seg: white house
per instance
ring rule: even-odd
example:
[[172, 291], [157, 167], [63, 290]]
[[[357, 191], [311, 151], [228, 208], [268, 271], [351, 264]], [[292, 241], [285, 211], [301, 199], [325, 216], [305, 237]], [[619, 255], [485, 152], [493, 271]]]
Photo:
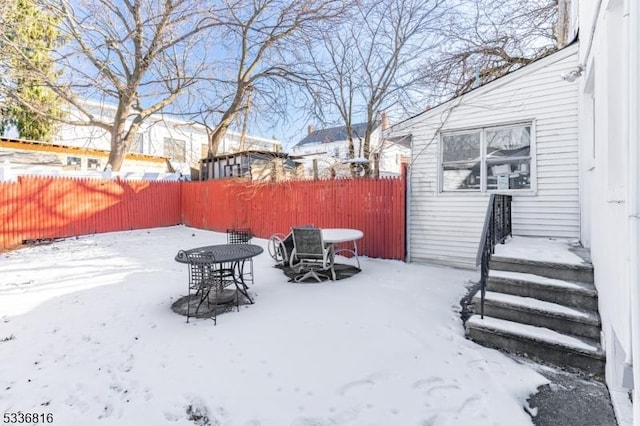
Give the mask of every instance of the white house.
[[[607, 383], [616, 407], [620, 424], [640, 425], [640, 223], [640, 125], [640, 3], [636, 0], [579, 0], [580, 39], [579, 64], [574, 75], [579, 87], [579, 110], [581, 230], [581, 241], [590, 248], [599, 296], [603, 335], [607, 357]], [[633, 390], [633, 418], [623, 407], [632, 405], [628, 393]]]
[[[166, 157], [170, 159], [175, 169], [188, 173], [190, 168], [199, 170], [199, 161], [208, 154], [208, 137], [206, 128], [201, 125], [172, 118], [159, 113], [148, 119], [142, 126], [138, 134], [136, 143], [132, 146], [130, 152], [155, 156]], [[54, 137], [54, 143], [70, 146], [108, 150], [110, 149], [110, 136], [108, 132], [101, 128], [90, 126], [74, 126], [64, 124], [58, 129]], [[224, 154], [236, 152], [240, 150], [256, 150], [274, 152], [282, 152], [282, 143], [277, 140], [246, 135], [241, 148], [241, 134], [233, 131], [228, 131], [221, 145], [217, 154]], [[89, 101], [87, 104], [97, 116], [104, 116], [114, 112], [116, 106]], [[127, 167], [126, 161], [123, 167]]]
[[373, 150], [372, 157], [375, 165], [377, 160], [380, 176], [397, 176], [402, 173], [403, 164], [409, 164], [411, 153], [412, 135], [406, 135], [394, 137], [389, 137], [383, 130], [381, 143]]
[[489, 193], [496, 191], [513, 195], [512, 218], [514, 235], [560, 237], [578, 240], [589, 250], [593, 266], [593, 279], [598, 292], [598, 309], [601, 322], [601, 344], [606, 356], [605, 377], [620, 425], [640, 425], [640, 78], [640, 3], [636, 0], [583, 0], [572, 3], [572, 33], [576, 35], [579, 23], [580, 41], [508, 75], [395, 126], [390, 131], [395, 135], [412, 134], [413, 149], [410, 179], [408, 234], [410, 259], [414, 261], [435, 262], [472, 267]]
[[127, 170], [119, 173], [105, 173], [103, 170], [109, 155], [109, 150], [71, 146], [26, 140], [0, 138], [0, 180], [10, 180], [22, 175], [60, 176], [77, 177], [110, 178], [156, 180], [181, 178], [180, 174], [174, 172], [167, 158], [129, 152], [126, 156]]
[[438, 263], [464, 267], [475, 267], [475, 258], [490, 193], [497, 191], [513, 195], [512, 214], [514, 235], [580, 238], [580, 221], [578, 149], [578, 82], [569, 83], [558, 76], [578, 66], [578, 45], [574, 44], [481, 87], [393, 126], [389, 131], [391, 136], [412, 135], [408, 229], [408, 252], [411, 261]]
[[[309, 127], [307, 136], [291, 148], [291, 157], [296, 157], [304, 166], [305, 175], [312, 178], [316, 172], [313, 167], [316, 163], [318, 177], [328, 177], [332, 175], [332, 170], [338, 176], [350, 176], [348, 135], [345, 126], [339, 126], [330, 128], [315, 130]], [[371, 136], [369, 158], [364, 159], [363, 145], [366, 122], [352, 125], [354, 148], [354, 158], [358, 161], [368, 161], [373, 169], [377, 168], [380, 176], [397, 176], [401, 174], [403, 160], [409, 157], [411, 148], [410, 143], [411, 137], [386, 138], [382, 130], [386, 129], [386, 115], [383, 114], [381, 122], [376, 124]]]

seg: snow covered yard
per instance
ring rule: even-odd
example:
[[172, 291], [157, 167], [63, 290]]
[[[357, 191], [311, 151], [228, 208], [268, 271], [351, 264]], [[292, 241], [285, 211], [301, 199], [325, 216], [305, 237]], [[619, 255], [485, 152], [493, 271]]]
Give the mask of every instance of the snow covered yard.
[[254, 259], [255, 283], [251, 288], [256, 303], [218, 316], [218, 325], [207, 319], [194, 319], [188, 324], [169, 307], [187, 291], [187, 266], [173, 261], [178, 250], [226, 242], [226, 235], [179, 226], [81, 237], [0, 255], [0, 408], [5, 412], [53, 413], [53, 425], [254, 425], [292, 426], [355, 425], [531, 425], [529, 415], [523, 410], [527, 397], [547, 380], [529, 368], [465, 339], [458, 310], [466, 281], [477, 279], [477, 272], [362, 258], [362, 272], [349, 279], [319, 284], [292, 284], [274, 264], [266, 251], [266, 240], [254, 239], [266, 252]]

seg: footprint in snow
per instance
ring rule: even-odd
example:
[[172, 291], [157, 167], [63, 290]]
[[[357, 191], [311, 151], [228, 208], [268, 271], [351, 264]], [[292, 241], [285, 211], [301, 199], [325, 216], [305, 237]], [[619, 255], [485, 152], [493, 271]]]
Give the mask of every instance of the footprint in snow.
[[352, 382], [345, 385], [340, 388], [338, 392], [341, 396], [361, 390], [365, 389], [369, 389], [375, 386], [375, 382], [370, 379], [361, 380]]
[[481, 397], [475, 395], [465, 399], [462, 403], [457, 412], [460, 413], [476, 402], [481, 401]]
[[439, 377], [430, 377], [425, 379], [421, 379], [415, 382], [410, 386], [414, 389], [416, 389], [421, 390], [426, 388], [430, 388], [433, 383], [436, 383], [443, 382], [443, 379]]

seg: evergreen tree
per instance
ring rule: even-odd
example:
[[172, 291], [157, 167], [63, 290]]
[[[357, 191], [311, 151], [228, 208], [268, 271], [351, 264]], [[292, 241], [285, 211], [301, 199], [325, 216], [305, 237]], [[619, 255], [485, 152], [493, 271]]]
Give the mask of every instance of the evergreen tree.
[[35, 0], [16, 0], [10, 3], [3, 12], [2, 21], [2, 34], [0, 38], [0, 63], [5, 75], [1, 83], [3, 96], [0, 106], [0, 132], [4, 133], [10, 126], [15, 126], [21, 138], [46, 141], [50, 141], [54, 131], [55, 119], [61, 115], [59, 99], [44, 82], [55, 80], [56, 74], [55, 66], [51, 58], [51, 51], [60, 45], [58, 26], [59, 20], [52, 14], [39, 8]]

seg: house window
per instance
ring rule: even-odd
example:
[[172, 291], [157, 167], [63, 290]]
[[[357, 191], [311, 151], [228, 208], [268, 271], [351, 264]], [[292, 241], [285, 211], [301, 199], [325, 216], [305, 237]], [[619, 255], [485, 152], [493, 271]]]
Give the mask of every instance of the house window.
[[70, 156], [66, 157], [66, 163], [69, 167], [77, 170], [81, 169], [81, 158], [79, 157]]
[[531, 190], [531, 123], [511, 126], [486, 128], [461, 132], [443, 134], [441, 138], [442, 145], [441, 186], [443, 192], [456, 191], [490, 191]]
[[131, 146], [130, 151], [130, 152], [135, 153], [143, 153], [143, 142], [144, 138], [143, 134], [137, 134], [134, 141]]
[[101, 160], [93, 158], [89, 158], [87, 161], [87, 169], [92, 170], [98, 170], [100, 167]]
[[185, 162], [186, 154], [186, 143], [184, 140], [180, 140], [171, 138], [164, 138], [164, 155], [170, 158], [175, 161], [180, 162]]

